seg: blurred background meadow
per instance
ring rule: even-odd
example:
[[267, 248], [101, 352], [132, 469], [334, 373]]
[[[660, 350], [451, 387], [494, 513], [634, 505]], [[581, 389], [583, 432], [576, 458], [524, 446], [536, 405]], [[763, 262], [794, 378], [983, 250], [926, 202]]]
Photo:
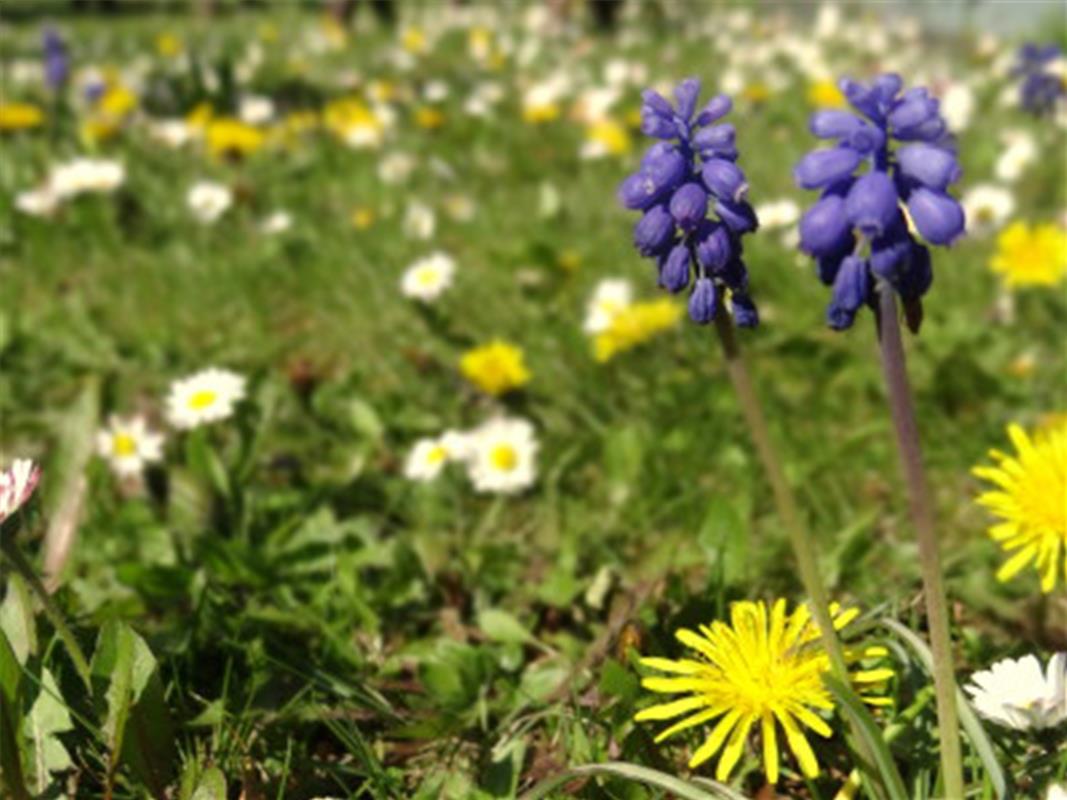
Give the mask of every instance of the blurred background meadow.
[[[1016, 69], [1021, 44], [1067, 45], [1067, 13], [1062, 3], [863, 4], [642, 2], [79, 3], [5, 0], [0, 10], [0, 280], [0, 462], [32, 457], [44, 473], [18, 529], [3, 529], [33, 561], [93, 664], [89, 692], [20, 579], [7, 571], [0, 623], [13, 654], [0, 673], [24, 675], [2, 767], [41, 797], [514, 797], [571, 766], [613, 759], [686, 775], [686, 738], [654, 745], [655, 730], [632, 719], [644, 704], [637, 654], [676, 653], [673, 630], [723, 617], [733, 600], [804, 596], [712, 332], [685, 319], [685, 301], [657, 289], [655, 270], [632, 250], [633, 215], [617, 204], [616, 189], [650, 143], [640, 130], [641, 91], [697, 76], [708, 95], [732, 94], [738, 147], [761, 228], [744, 250], [762, 325], [739, 334], [835, 599], [923, 631], [919, 572], [869, 313], [845, 333], [825, 327], [827, 291], [798, 247], [797, 220], [812, 198], [794, 186], [793, 166], [814, 144], [807, 116], [845, 103], [835, 81], [893, 71], [936, 95], [957, 143], [968, 235], [937, 254], [921, 332], [905, 340], [936, 512], [960, 679], [1002, 657], [1067, 650], [1067, 605], [1062, 584], [1044, 594], [1034, 569], [998, 583], [1003, 558], [971, 468], [1010, 446], [1005, 426], [1061, 426], [1067, 406], [1067, 113], [1062, 56], [1046, 63], [1059, 87], [1047, 108], [1035, 108]], [[887, 726], [917, 708], [892, 750], [916, 798], [933, 792], [937, 745], [923, 670], [895, 650], [894, 707], [880, 711]], [[1033, 743], [992, 732], [1018, 797], [1037, 797], [1067, 770], [1055, 738]], [[818, 751], [824, 772], [815, 782], [787, 769], [777, 788], [780, 797], [832, 797], [850, 768], [836, 736]], [[637, 798], [667, 796], [631, 780], [585, 776], [556, 789], [558, 797]], [[746, 756], [731, 785], [747, 797], [774, 798], [754, 756]]]

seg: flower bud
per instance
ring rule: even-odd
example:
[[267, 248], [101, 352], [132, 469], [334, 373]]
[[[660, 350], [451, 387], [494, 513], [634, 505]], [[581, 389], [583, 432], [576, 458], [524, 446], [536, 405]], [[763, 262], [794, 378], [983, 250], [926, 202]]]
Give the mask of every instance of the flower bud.
[[697, 258], [701, 265], [708, 269], [713, 271], [722, 269], [734, 254], [729, 232], [725, 225], [709, 222], [699, 230], [700, 235], [696, 247]]
[[879, 236], [887, 227], [898, 212], [898, 195], [892, 179], [885, 172], [873, 171], [858, 178], [852, 186], [845, 200], [845, 210], [849, 223], [860, 230], [867, 237]]
[[675, 230], [674, 220], [663, 205], [657, 205], [649, 209], [635, 225], [633, 233], [634, 246], [642, 256], [652, 256], [664, 250], [672, 241]]
[[705, 106], [697, 118], [696, 123], [701, 126], [710, 125], [730, 112], [732, 108], [732, 101], [729, 96], [722, 94], [711, 99]]
[[706, 152], [713, 155], [723, 151], [727, 152], [731, 151], [736, 152], [734, 145], [735, 139], [735, 127], [731, 124], [721, 124], [702, 128], [693, 136], [692, 143], [695, 149], [702, 154]]
[[814, 151], [803, 157], [794, 170], [795, 181], [801, 188], [810, 189], [821, 188], [837, 182], [849, 177], [862, 161], [862, 156], [854, 150], [844, 147], [836, 147]]
[[692, 231], [706, 218], [708, 204], [708, 194], [699, 184], [692, 182], [685, 184], [674, 192], [671, 198], [669, 206], [670, 214], [684, 231]]
[[743, 171], [734, 163], [725, 159], [711, 158], [704, 163], [701, 174], [704, 184], [717, 198], [734, 202], [740, 202], [746, 194], [748, 187]]
[[925, 240], [933, 244], [942, 245], [949, 244], [964, 232], [965, 220], [963, 209], [958, 202], [947, 194], [920, 187], [909, 194], [907, 204], [913, 223]]
[[860, 118], [847, 111], [833, 109], [835, 110], [821, 110], [813, 113], [809, 121], [809, 129], [816, 137], [825, 139], [832, 138], [847, 138], [851, 133], [865, 124]]
[[689, 285], [690, 269], [690, 254], [688, 248], [685, 244], [677, 244], [669, 252], [666, 257], [662, 259], [660, 273], [660, 285], [672, 293], [677, 293], [685, 289]]
[[734, 292], [731, 297], [731, 309], [735, 323], [738, 327], [747, 328], [753, 328], [758, 326], [759, 320], [758, 310], [752, 299], [747, 295]]
[[856, 256], [848, 256], [842, 262], [834, 280], [832, 300], [827, 310], [827, 321], [830, 327], [841, 331], [851, 326], [857, 311], [867, 299], [870, 289], [870, 281], [866, 261]]
[[727, 200], [718, 200], [714, 206], [715, 212], [734, 234], [741, 234], [758, 230], [758, 220], [754, 210], [750, 204], [744, 201], [735, 203]]
[[712, 280], [706, 277], [701, 277], [697, 281], [693, 292], [689, 299], [688, 310], [690, 318], [698, 324], [707, 324], [715, 317], [717, 290]]
[[896, 103], [888, 115], [887, 120], [895, 134], [918, 126], [937, 116], [939, 108], [939, 103], [924, 92], [909, 96], [907, 95]]
[[687, 122], [692, 118], [701, 87], [700, 81], [695, 78], [689, 78], [680, 82], [675, 88], [674, 93], [677, 104], [677, 115]]
[[869, 154], [882, 147], [885, 143], [885, 136], [882, 131], [869, 124], [863, 123], [850, 133], [846, 141], [849, 147], [862, 154]]
[[821, 199], [804, 214], [799, 222], [800, 246], [802, 250], [816, 257], [821, 257], [841, 250], [852, 237], [848, 220], [845, 211], [845, 199], [835, 194], [830, 194]]
[[898, 169], [902, 174], [935, 190], [942, 191], [950, 184], [961, 178], [962, 171], [955, 155], [947, 150], [924, 143], [916, 143], [900, 148], [897, 152]]

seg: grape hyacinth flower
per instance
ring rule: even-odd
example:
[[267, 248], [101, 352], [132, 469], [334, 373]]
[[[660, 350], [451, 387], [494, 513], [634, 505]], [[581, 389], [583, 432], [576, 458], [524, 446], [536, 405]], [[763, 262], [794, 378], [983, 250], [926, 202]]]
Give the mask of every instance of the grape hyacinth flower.
[[1013, 74], [1021, 78], [1020, 91], [1020, 101], [1023, 108], [1034, 115], [1041, 115], [1051, 113], [1059, 101], [1067, 96], [1067, 87], [1062, 76], [1048, 69], [1050, 65], [1062, 56], [1062, 50], [1056, 44], [1042, 45], [1027, 43], [1020, 48]]
[[44, 30], [42, 37], [42, 43], [45, 81], [54, 92], [62, 89], [68, 80], [70, 69], [70, 63], [66, 45], [60, 34], [53, 28], [49, 27]]
[[699, 81], [689, 77], [674, 89], [675, 105], [653, 90], [644, 91], [641, 112], [643, 133], [660, 140], [646, 151], [637, 172], [624, 180], [616, 193], [622, 206], [644, 213], [633, 229], [634, 246], [642, 256], [656, 259], [660, 285], [675, 294], [690, 289], [689, 316], [700, 325], [710, 323], [723, 300], [719, 293], [729, 290], [731, 312], [738, 327], [755, 327], [758, 323], [757, 309], [748, 292], [748, 273], [742, 259], [741, 236], [758, 228], [757, 217], [746, 199], [748, 185], [743, 171], [738, 167], [734, 126], [717, 122], [730, 112], [733, 103], [727, 95], [714, 96], [698, 113]]
[[843, 78], [839, 87], [857, 114], [842, 110], [824, 110], [813, 113], [808, 127], [817, 138], [837, 140], [835, 146], [809, 152], [795, 167], [794, 179], [801, 188], [821, 191], [821, 197], [800, 220], [800, 248], [817, 259], [818, 277], [834, 290], [827, 312], [828, 325], [837, 330], [849, 328], [863, 303], [873, 304], [876, 285], [883, 281], [900, 293], [910, 329], [917, 331], [921, 321], [921, 298], [933, 282], [929, 248], [914, 237], [915, 230], [928, 245], [949, 245], [964, 232], [965, 219], [962, 207], [946, 190], [961, 177], [961, 170], [937, 99], [921, 86], [903, 91], [903, 81], [897, 74], [883, 74], [867, 85]]

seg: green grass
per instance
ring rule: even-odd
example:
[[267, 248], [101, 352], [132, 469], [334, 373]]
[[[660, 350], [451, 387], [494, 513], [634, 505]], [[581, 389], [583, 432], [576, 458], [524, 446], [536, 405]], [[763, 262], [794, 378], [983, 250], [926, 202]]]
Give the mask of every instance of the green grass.
[[[393, 37], [365, 24], [349, 50], [314, 56], [299, 79], [286, 74], [287, 32], [314, 27], [315, 17], [274, 9], [258, 15], [60, 20], [82, 62], [122, 65], [152, 49], [159, 29], [179, 34], [210, 63], [269, 18], [285, 33], [250, 80], [250, 89], [277, 97], [335, 97], [340, 68], [387, 76], [407, 91], [440, 77], [451, 85], [444, 129], [429, 134], [410, 124], [409, 103], [398, 103], [398, 123], [381, 152], [352, 152], [322, 132], [295, 147], [228, 164], [158, 146], [136, 124], [99, 150], [127, 165], [127, 182], [115, 196], [82, 196], [43, 221], [13, 212], [11, 195], [38, 183], [52, 163], [80, 152], [75, 122], [2, 140], [0, 390], [3, 458], [31, 455], [44, 463], [43, 497], [18, 536], [32, 554], [63, 496], [64, 461], [110, 412], [144, 411], [158, 420], [170, 381], [212, 364], [250, 376], [252, 395], [236, 420], [191, 437], [173, 433], [145, 494], [125, 498], [101, 461], [91, 460], [78, 537], [58, 598], [89, 653], [101, 631], [136, 631], [157, 661], [158, 697], [136, 701], [126, 740], [175, 748], [159, 756], [162, 784], [184, 783], [182, 797], [220, 797], [218, 781], [247, 797], [509, 797], [568, 766], [617, 759], [685, 776], [682, 747], [651, 744], [652, 730], [630, 721], [641, 701], [633, 653], [677, 652], [672, 630], [722, 615], [731, 599], [801, 596], [795, 569], [710, 331], [688, 324], [606, 364], [596, 364], [580, 327], [586, 298], [601, 277], [628, 276], [642, 297], [655, 296], [652, 271], [630, 248], [631, 215], [615, 206], [614, 188], [639, 157], [579, 160], [582, 128], [564, 118], [537, 128], [521, 123], [515, 84], [551, 71], [556, 43], [527, 69], [509, 64], [493, 77], [509, 90], [495, 118], [467, 119], [460, 105], [478, 78], [465, 54], [465, 33], [450, 31], [410, 73], [382, 66]], [[1019, 293], [1014, 323], [996, 321], [990, 237], [938, 251], [921, 337], [907, 337], [908, 357], [955, 615], [961, 676], [1004, 656], [1065, 648], [1063, 593], [1042, 599], [1032, 572], [1005, 586], [992, 579], [1000, 559], [968, 469], [1005, 442], [1004, 425], [1067, 409], [1063, 287]], [[917, 561], [868, 311], [847, 334], [829, 332], [822, 321], [828, 292], [774, 231], [751, 236], [745, 254], [764, 325], [741, 335], [776, 438], [820, 546], [820, 564], [835, 597], [922, 630]], [[424, 487], [405, 482], [399, 469], [417, 437], [477, 424], [498, 407], [532, 419], [541, 439], [538, 485], [518, 499], [477, 497], [458, 471]], [[42, 616], [36, 650], [20, 667], [31, 700], [45, 665], [57, 681], [72, 727], [53, 736], [74, 761], [52, 775], [52, 795], [98, 796], [108, 779], [116, 712], [106, 697], [112, 670], [87, 698]], [[1019, 219], [1047, 222], [1066, 206], [1061, 129], [994, 106], [997, 84], [977, 92], [982, 109], [959, 141], [966, 187], [990, 178], [1004, 128], [1024, 128], [1038, 136], [1043, 156], [1015, 186]], [[810, 147], [803, 82], [794, 76], [787, 90], [732, 114], [754, 202], [805, 195], [792, 188], [791, 167]], [[711, 86], [721, 67], [704, 39], [663, 37], [654, 29], [632, 46], [597, 37], [576, 69], [590, 72], [618, 53], [649, 64], [654, 79], [698, 74]], [[533, 377], [526, 391], [493, 404], [463, 382], [456, 365], [464, 348], [497, 336], [523, 346]], [[456, 286], [427, 314], [399, 296], [400, 271], [430, 250], [448, 251], [458, 263]], [[936, 752], [931, 704], [922, 706], [892, 752], [917, 798], [932, 790]], [[237, 205], [215, 226], [195, 224], [184, 205], [188, 184], [208, 176], [239, 187]], [[1020, 797], [1066, 767], [1025, 754], [1022, 742], [997, 734], [998, 751]], [[816, 788], [788, 777], [782, 791], [829, 798], [851, 765], [839, 736], [818, 752], [825, 771]], [[139, 757], [119, 749], [115, 796], [140, 797], [153, 786]], [[400, 221], [411, 198], [437, 208], [438, 232], [426, 243], [406, 238]], [[896, 708], [880, 721], [889, 725], [923, 695], [924, 673], [902, 654]], [[651, 797], [636, 784], [613, 779], [569, 783], [559, 796]], [[409, 183], [386, 186], [376, 176], [382, 154], [396, 149], [419, 160]], [[960, 76], [979, 70], [961, 39], [927, 42]], [[39, 31], [34, 20], [12, 25], [0, 51], [31, 55]], [[471, 222], [451, 221], [441, 206], [450, 194], [468, 195], [477, 207]], [[291, 232], [263, 237], [257, 223], [276, 208], [293, 214]], [[750, 796], [761, 787], [759, 764], [750, 756], [735, 787]], [[376, 209], [376, 223], [359, 232], [348, 221], [357, 204]], [[562, 197], [558, 214], [538, 213], [546, 182]], [[209, 478], [213, 453], [229, 477], [229, 491]], [[841, 69], [867, 70], [869, 58], [845, 52]], [[1036, 366], [1022, 378], [1011, 367], [1025, 353]], [[159, 116], [186, 112], [182, 91]], [[566, 252], [581, 257], [576, 271], [558, 266]], [[174, 734], [149, 715], [165, 707]], [[90, 412], [71, 418], [84, 391]], [[619, 109], [637, 107], [632, 89]]]

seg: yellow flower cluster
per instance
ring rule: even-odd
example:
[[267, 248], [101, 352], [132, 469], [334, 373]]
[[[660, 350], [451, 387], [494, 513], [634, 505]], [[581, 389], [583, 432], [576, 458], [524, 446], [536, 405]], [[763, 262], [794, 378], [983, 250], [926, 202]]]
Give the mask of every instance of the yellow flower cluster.
[[32, 104], [19, 102], [0, 102], [0, 132], [10, 132], [24, 130], [39, 127], [43, 122], [44, 116], [42, 110], [37, 106]]
[[208, 123], [205, 130], [205, 140], [208, 151], [214, 158], [241, 158], [246, 157], [260, 150], [266, 141], [266, 134], [260, 129], [232, 118], [215, 118]]
[[1067, 276], [1067, 231], [1055, 224], [1050, 223], [1031, 226], [1024, 222], [1015, 222], [1003, 230], [997, 238], [997, 249], [990, 263], [991, 270], [1002, 278], [1007, 287], [1012, 288], [1031, 286], [1055, 286]]
[[810, 105], [816, 108], [844, 108], [847, 104], [846, 99], [833, 80], [823, 79], [810, 84], [807, 91], [807, 100]]
[[519, 347], [500, 340], [496, 340], [468, 351], [460, 359], [460, 370], [467, 379], [481, 390], [492, 396], [499, 396], [519, 388], [529, 382], [530, 374], [526, 366], [523, 352]]
[[608, 327], [593, 338], [594, 358], [600, 362], [606, 362], [619, 353], [626, 351], [646, 342], [655, 336], [676, 326], [681, 318], [683, 311], [680, 305], [666, 297], [655, 300], [635, 303], [627, 306], [614, 315]]

